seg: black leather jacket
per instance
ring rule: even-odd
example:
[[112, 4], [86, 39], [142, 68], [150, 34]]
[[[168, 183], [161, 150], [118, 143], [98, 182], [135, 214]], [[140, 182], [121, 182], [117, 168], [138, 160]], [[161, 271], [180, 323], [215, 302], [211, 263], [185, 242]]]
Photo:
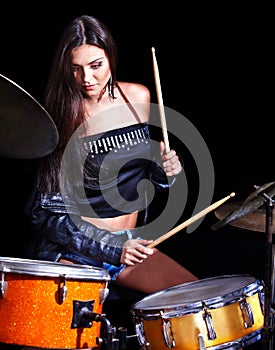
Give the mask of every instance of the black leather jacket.
[[[51, 194], [42, 194], [35, 188], [26, 207], [25, 213], [33, 234], [33, 239], [27, 253], [28, 257], [35, 259], [53, 261], [58, 261], [67, 251], [73, 251], [91, 258], [97, 260], [106, 262], [116, 266], [120, 265], [120, 259], [124, 242], [131, 238], [139, 238], [143, 237], [143, 226], [132, 230], [126, 230], [114, 233], [99, 228], [81, 219], [81, 216], [75, 203], [66, 198], [62, 198], [61, 193]], [[166, 175], [164, 179], [163, 173], [159, 167], [154, 166], [151, 181], [158, 189], [165, 190], [171, 186], [175, 181], [176, 177], [170, 177], [168, 183]], [[145, 213], [142, 219], [145, 225], [147, 218]]]

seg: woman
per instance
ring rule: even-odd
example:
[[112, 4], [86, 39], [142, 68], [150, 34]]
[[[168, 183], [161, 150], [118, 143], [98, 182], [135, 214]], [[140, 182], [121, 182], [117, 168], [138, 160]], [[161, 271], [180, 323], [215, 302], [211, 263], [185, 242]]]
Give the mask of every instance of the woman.
[[53, 63], [45, 95], [45, 107], [55, 122], [59, 133], [59, 144], [52, 154], [42, 159], [38, 177], [37, 187], [27, 207], [27, 214], [35, 235], [33, 258], [37, 259], [93, 265], [108, 269], [113, 283], [148, 294], [182, 283], [197, 280], [196, 276], [172, 259], [157, 249], [145, 247], [153, 241], [143, 236], [146, 219], [146, 183], [140, 180], [150, 179], [155, 186], [168, 191], [175, 178], [183, 169], [177, 153], [172, 149], [165, 155], [163, 141], [158, 146], [159, 166], [156, 158], [152, 159], [151, 155], [153, 146], [149, 133], [150, 93], [146, 87], [140, 84], [116, 81], [117, 50], [112, 35], [103, 23], [90, 16], [79, 16], [67, 27], [60, 40]]

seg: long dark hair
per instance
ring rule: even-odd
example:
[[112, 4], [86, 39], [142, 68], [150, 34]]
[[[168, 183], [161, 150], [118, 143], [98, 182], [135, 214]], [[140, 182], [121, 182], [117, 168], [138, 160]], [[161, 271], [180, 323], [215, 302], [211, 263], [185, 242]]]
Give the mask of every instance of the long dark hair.
[[42, 192], [48, 191], [53, 192], [60, 191], [59, 174], [63, 153], [68, 142], [75, 131], [85, 120], [85, 113], [82, 93], [77, 85], [73, 74], [71, 54], [73, 49], [84, 44], [95, 45], [104, 50], [109, 61], [111, 73], [111, 77], [108, 83], [109, 95], [114, 98], [114, 89], [116, 82], [117, 48], [114, 39], [106, 25], [99, 20], [91, 16], [83, 15], [73, 20], [65, 29], [60, 39], [53, 61], [51, 70], [45, 92], [45, 107], [55, 122], [59, 135], [59, 142], [57, 148], [49, 155], [41, 160], [39, 178], [39, 184]]

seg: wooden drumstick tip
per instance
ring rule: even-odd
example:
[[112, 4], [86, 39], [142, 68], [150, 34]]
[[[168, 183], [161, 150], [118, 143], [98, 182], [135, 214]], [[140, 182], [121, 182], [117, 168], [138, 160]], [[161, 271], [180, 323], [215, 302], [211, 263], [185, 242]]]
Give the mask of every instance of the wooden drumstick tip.
[[235, 192], [233, 192], [229, 195], [231, 199], [233, 197], [235, 196]]
[[155, 52], [155, 48], [153, 46], [151, 49], [153, 53]]

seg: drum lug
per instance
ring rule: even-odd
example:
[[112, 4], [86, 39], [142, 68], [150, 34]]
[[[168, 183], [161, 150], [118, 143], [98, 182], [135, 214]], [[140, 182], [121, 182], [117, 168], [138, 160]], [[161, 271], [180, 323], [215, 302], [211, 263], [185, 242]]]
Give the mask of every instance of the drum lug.
[[206, 350], [206, 348], [205, 344], [204, 339], [201, 333], [199, 334], [198, 335], [199, 349], [200, 350]]
[[136, 333], [139, 344], [139, 345], [143, 345], [143, 347], [146, 343], [146, 339], [145, 336], [144, 329], [142, 321], [137, 322], [136, 320], [135, 327], [135, 333]]
[[206, 307], [204, 305], [204, 311], [203, 318], [205, 322], [207, 330], [208, 335], [208, 339], [211, 340], [217, 339], [216, 338], [216, 333], [215, 333], [212, 321], [212, 317], [211, 313], [207, 311]]
[[60, 306], [64, 301], [66, 298], [67, 294], [67, 290], [68, 290], [66, 285], [66, 281], [65, 277], [62, 277], [62, 279], [63, 281], [58, 284], [58, 302]]
[[242, 314], [243, 319], [245, 328], [248, 328], [253, 326], [254, 324], [254, 319], [252, 311], [250, 304], [246, 302], [245, 296], [240, 302], [240, 307]]
[[99, 303], [102, 304], [103, 304], [109, 294], [109, 288], [107, 288], [107, 283], [105, 288], [101, 288], [99, 292]]
[[162, 319], [162, 325], [163, 333], [166, 345], [170, 349], [176, 346], [175, 340], [174, 339], [172, 330], [171, 323], [169, 319], [165, 319], [163, 316], [163, 312], [161, 310], [160, 312]]
[[264, 315], [264, 307], [265, 299], [265, 295], [264, 288], [261, 293], [258, 294], [259, 298], [259, 302], [261, 307], [262, 312]]
[[0, 293], [0, 297], [3, 298], [4, 298], [5, 292], [6, 294], [8, 283], [4, 280], [4, 276], [5, 278], [3, 271], [2, 273], [1, 284]]

